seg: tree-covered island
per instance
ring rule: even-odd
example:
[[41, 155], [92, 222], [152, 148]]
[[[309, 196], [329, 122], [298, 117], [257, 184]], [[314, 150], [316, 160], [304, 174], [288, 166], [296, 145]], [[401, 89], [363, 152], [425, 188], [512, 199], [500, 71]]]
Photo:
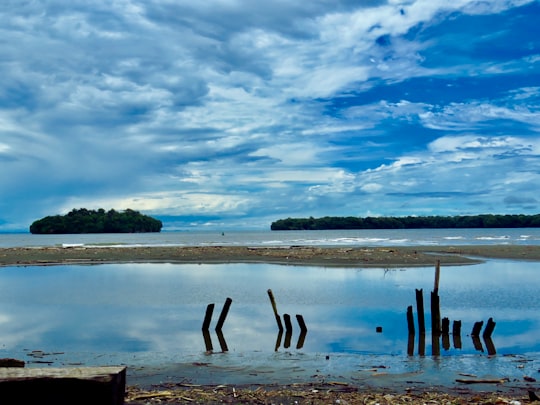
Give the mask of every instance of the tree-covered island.
[[30, 227], [31, 234], [70, 234], [93, 233], [127, 233], [150, 232], [160, 232], [162, 227], [161, 221], [133, 210], [129, 209], [120, 212], [113, 209], [106, 211], [104, 209], [92, 210], [83, 208], [79, 209], [74, 209], [65, 215], [48, 216], [33, 222]]
[[290, 218], [277, 220], [271, 224], [271, 230], [321, 230], [344, 229], [385, 229], [460, 228], [515, 228], [540, 227], [540, 214], [534, 215], [502, 215], [487, 214], [483, 215], [463, 216], [418, 216], [396, 217], [352, 217]]

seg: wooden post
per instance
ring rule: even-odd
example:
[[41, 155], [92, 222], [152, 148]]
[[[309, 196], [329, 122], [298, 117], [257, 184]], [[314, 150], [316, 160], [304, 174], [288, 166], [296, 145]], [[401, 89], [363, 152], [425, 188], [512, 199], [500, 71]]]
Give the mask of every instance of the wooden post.
[[277, 352], [280, 346], [281, 346], [281, 342], [283, 333], [283, 330], [279, 330], [278, 333], [275, 346], [275, 351]]
[[222, 311], [219, 318], [215, 329], [218, 333], [222, 328], [228, 313], [232, 300], [231, 298], [226, 298]]
[[207, 354], [211, 354], [213, 351], [213, 346], [209, 330], [207, 329], [203, 329], [202, 331], [203, 335], [204, 343], [205, 341], [205, 346]]
[[289, 314], [284, 314], [283, 316], [285, 324], [286, 331], [285, 335], [284, 348], [289, 348], [290, 346], [292, 335], [292, 325], [291, 321], [290, 316]]
[[296, 318], [298, 323], [301, 331], [303, 331], [307, 332], [307, 328], [302, 315], [298, 314], [297, 313]]
[[434, 288], [434, 292], [438, 293], [439, 288], [440, 270], [440, 260], [437, 260], [436, 265], [435, 275]]
[[435, 356], [439, 356], [440, 354], [440, 335], [438, 334], [432, 333], [432, 355]]
[[307, 333], [307, 328], [304, 320], [302, 315], [297, 313], [296, 318], [298, 323], [301, 331], [298, 340], [296, 348], [300, 349], [303, 347]]
[[218, 338], [222, 352], [228, 352], [228, 347], [222, 331], [221, 329], [215, 331]]
[[432, 334], [438, 337], [441, 333], [441, 329], [440, 306], [440, 299], [438, 293], [434, 290], [431, 294], [431, 312], [432, 330]]
[[414, 343], [415, 329], [414, 324], [413, 307], [408, 305], [407, 309], [407, 313], [408, 335], [408, 341], [407, 352], [409, 356], [413, 356], [414, 352]]
[[480, 332], [482, 328], [483, 324], [483, 321], [478, 321], [480, 322], [475, 322], [471, 334], [471, 336], [476, 337], [480, 336]]
[[455, 349], [461, 349], [462, 347], [461, 334], [461, 324], [462, 324], [460, 320], [454, 320], [453, 323], [452, 336], [453, 334], [453, 344]]
[[418, 290], [418, 289], [415, 290], [416, 294], [417, 313], [418, 319], [418, 324], [419, 332], [420, 334], [424, 333], [425, 335], [425, 317], [424, 312], [423, 293], [423, 289]]
[[418, 352], [419, 355], [421, 356], [425, 356], [425, 333], [419, 333]]
[[432, 337], [432, 356], [440, 356], [440, 341], [441, 329], [440, 306], [440, 301], [438, 293], [438, 276], [436, 271], [436, 287], [435, 291], [431, 292], [431, 315]]
[[483, 339], [490, 338], [494, 330], [496, 324], [493, 320], [493, 318], [489, 318], [486, 325], [485, 329], [483, 333]]
[[286, 332], [291, 332], [292, 334], [292, 326], [291, 319], [289, 314], [284, 314], [283, 316], [285, 324]]
[[408, 339], [407, 352], [408, 356], [413, 356], [414, 354], [414, 339], [415, 335], [410, 333], [408, 335]]
[[407, 309], [407, 317], [408, 331], [409, 335], [415, 335], [414, 317], [413, 314], [413, 308], [412, 306], [408, 306]]
[[442, 346], [445, 351], [447, 351], [450, 349], [449, 328], [450, 320], [446, 317], [445, 316], [442, 320], [442, 325], [441, 329], [442, 335]]
[[484, 336], [484, 341], [486, 345], [486, 350], [487, 348], [488, 355], [492, 356], [496, 355], [496, 351], [495, 346], [491, 338], [492, 337]]
[[205, 316], [202, 327], [202, 330], [209, 330], [209, 328], [213, 312], [215, 304], [211, 303], [212, 304], [208, 304], [206, 311]]
[[277, 309], [277, 307], [273, 293], [271, 289], [268, 289], [268, 293], [271, 303], [275, 317], [278, 327], [279, 331], [283, 331], [283, 327], [280, 316], [279, 315]]
[[484, 352], [483, 347], [479, 337], [477, 336], [471, 335], [472, 341], [473, 341], [473, 345], [477, 351], [479, 351]]
[[442, 334], [444, 334], [448, 335], [449, 333], [449, 326], [450, 322], [448, 318], [446, 317], [445, 316], [442, 320], [442, 325], [441, 330]]

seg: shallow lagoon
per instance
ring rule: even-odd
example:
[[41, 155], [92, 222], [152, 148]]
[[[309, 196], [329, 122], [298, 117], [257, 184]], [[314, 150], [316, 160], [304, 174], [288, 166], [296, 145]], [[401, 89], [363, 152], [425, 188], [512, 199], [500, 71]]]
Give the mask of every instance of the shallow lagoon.
[[[383, 364], [394, 372], [406, 375], [434, 367], [440, 369], [442, 360], [446, 370], [465, 372], [477, 371], [479, 362], [487, 362], [483, 368], [491, 373], [518, 376], [537, 368], [540, 340], [539, 263], [531, 262], [493, 260], [479, 265], [442, 268], [440, 282], [441, 315], [462, 322], [462, 348], [441, 349], [441, 359], [434, 361], [431, 356], [429, 293], [433, 288], [434, 268], [389, 269], [350, 269], [258, 264], [113, 264], [86, 266], [8, 267], [0, 269], [0, 356], [24, 359], [30, 366], [83, 364], [88, 365], [123, 364], [136, 371], [156, 366], [173, 376], [175, 367], [184, 364], [205, 365], [191, 370], [175, 370], [191, 380], [208, 382], [208, 376], [223, 377], [218, 370], [236, 371], [244, 376], [285, 376], [292, 373], [299, 378], [316, 373], [341, 375]], [[417, 355], [418, 335], [415, 339], [415, 356], [407, 356], [407, 334], [406, 307], [413, 304], [416, 320], [415, 291], [423, 287], [426, 316], [426, 359]], [[227, 296], [234, 300], [222, 330], [229, 352], [208, 356], [201, 329], [207, 304], [216, 303], [210, 330], [214, 351], [220, 353], [220, 342], [213, 330]], [[492, 337], [498, 356], [488, 356], [484, 346], [476, 349], [469, 335], [475, 321], [486, 321], [490, 316], [498, 323]], [[267, 293], [268, 288], [273, 290], [280, 314], [290, 314], [293, 320], [293, 333], [286, 348], [285, 335], [278, 343], [278, 330]], [[303, 314], [308, 331], [301, 348], [297, 348], [299, 332], [295, 314]], [[527, 358], [519, 368], [514, 363], [515, 356]], [[378, 325], [384, 329], [382, 333], [375, 332]]]

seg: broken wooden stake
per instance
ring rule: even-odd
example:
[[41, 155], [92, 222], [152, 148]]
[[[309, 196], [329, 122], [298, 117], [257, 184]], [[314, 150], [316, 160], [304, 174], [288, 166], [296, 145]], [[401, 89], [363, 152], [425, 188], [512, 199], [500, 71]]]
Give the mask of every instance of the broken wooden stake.
[[292, 334], [292, 326], [291, 319], [289, 314], [284, 314], [283, 316], [285, 324], [286, 332], [291, 332]]
[[408, 356], [413, 356], [414, 354], [414, 339], [415, 335], [410, 333], [409, 332], [408, 339], [407, 352]]
[[232, 300], [231, 298], [226, 298], [223, 308], [215, 328], [216, 332], [220, 332], [222, 328], [228, 313]]
[[432, 335], [440, 336], [441, 332], [440, 304], [440, 299], [436, 290], [431, 293], [431, 315], [432, 331]]
[[491, 338], [486, 336], [485, 338], [484, 336], [484, 340], [488, 354], [488, 355], [492, 356], [496, 355], [496, 349], [492, 339]]
[[442, 334], [445, 335], [449, 335], [449, 328], [450, 322], [448, 318], [446, 317], [445, 316], [442, 320], [441, 325], [442, 323], [441, 330]]
[[301, 331], [303, 331], [307, 332], [307, 328], [302, 315], [298, 314], [297, 313], [296, 318], [298, 323]]
[[213, 346], [209, 330], [207, 329], [203, 329], [202, 331], [205, 344], [206, 352], [207, 354], [211, 354], [213, 351]]
[[413, 312], [413, 308], [412, 306], [408, 306], [407, 309], [407, 321], [409, 337], [411, 334], [414, 338], [415, 332], [414, 319]]
[[488, 320], [482, 336], [483, 336], [484, 339], [489, 338], [490, 338], [493, 332], [496, 325], [496, 324], [493, 320], [493, 318], [489, 318]]
[[483, 325], [483, 321], [478, 321], [480, 322], [475, 322], [471, 333], [471, 336], [476, 337], [480, 336], [480, 332], [482, 328]]
[[279, 331], [283, 331], [283, 327], [280, 316], [279, 315], [277, 309], [277, 307], [273, 293], [271, 289], [268, 289], [267, 293], [268, 293], [271, 303], [273, 310], [275, 316], [276, 322], [278, 326]]
[[416, 294], [416, 302], [417, 308], [418, 324], [419, 332], [420, 334], [425, 333], [425, 317], [424, 312], [423, 293], [423, 289], [418, 290], [418, 289], [415, 290]]
[[211, 321], [212, 316], [215, 304], [211, 303], [212, 304], [208, 304], [206, 311], [205, 316], [202, 327], [202, 330], [209, 330], [209, 328]]
[[226, 341], [223, 334], [222, 330], [216, 330], [216, 334], [218, 338], [218, 340], [220, 344], [221, 349], [223, 353], [228, 352], [228, 349]]
[[438, 293], [439, 288], [440, 270], [440, 260], [437, 260], [436, 265], [435, 273], [434, 288], [434, 292], [437, 293]]
[[453, 345], [455, 349], [461, 349], [462, 347], [461, 334], [461, 321], [459, 320], [454, 320], [452, 329]]

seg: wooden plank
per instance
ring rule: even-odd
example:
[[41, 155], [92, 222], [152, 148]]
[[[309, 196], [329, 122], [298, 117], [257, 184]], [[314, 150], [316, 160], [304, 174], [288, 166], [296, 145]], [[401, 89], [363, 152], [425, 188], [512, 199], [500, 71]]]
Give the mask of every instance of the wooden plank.
[[57, 405], [78, 404], [88, 405], [92, 404], [119, 405], [124, 404], [124, 400], [126, 380], [126, 367], [118, 367], [88, 367], [66, 368], [0, 368], [0, 387], [1, 399], [12, 398], [10, 403], [17, 404], [33, 405], [42, 404], [53, 404]]

